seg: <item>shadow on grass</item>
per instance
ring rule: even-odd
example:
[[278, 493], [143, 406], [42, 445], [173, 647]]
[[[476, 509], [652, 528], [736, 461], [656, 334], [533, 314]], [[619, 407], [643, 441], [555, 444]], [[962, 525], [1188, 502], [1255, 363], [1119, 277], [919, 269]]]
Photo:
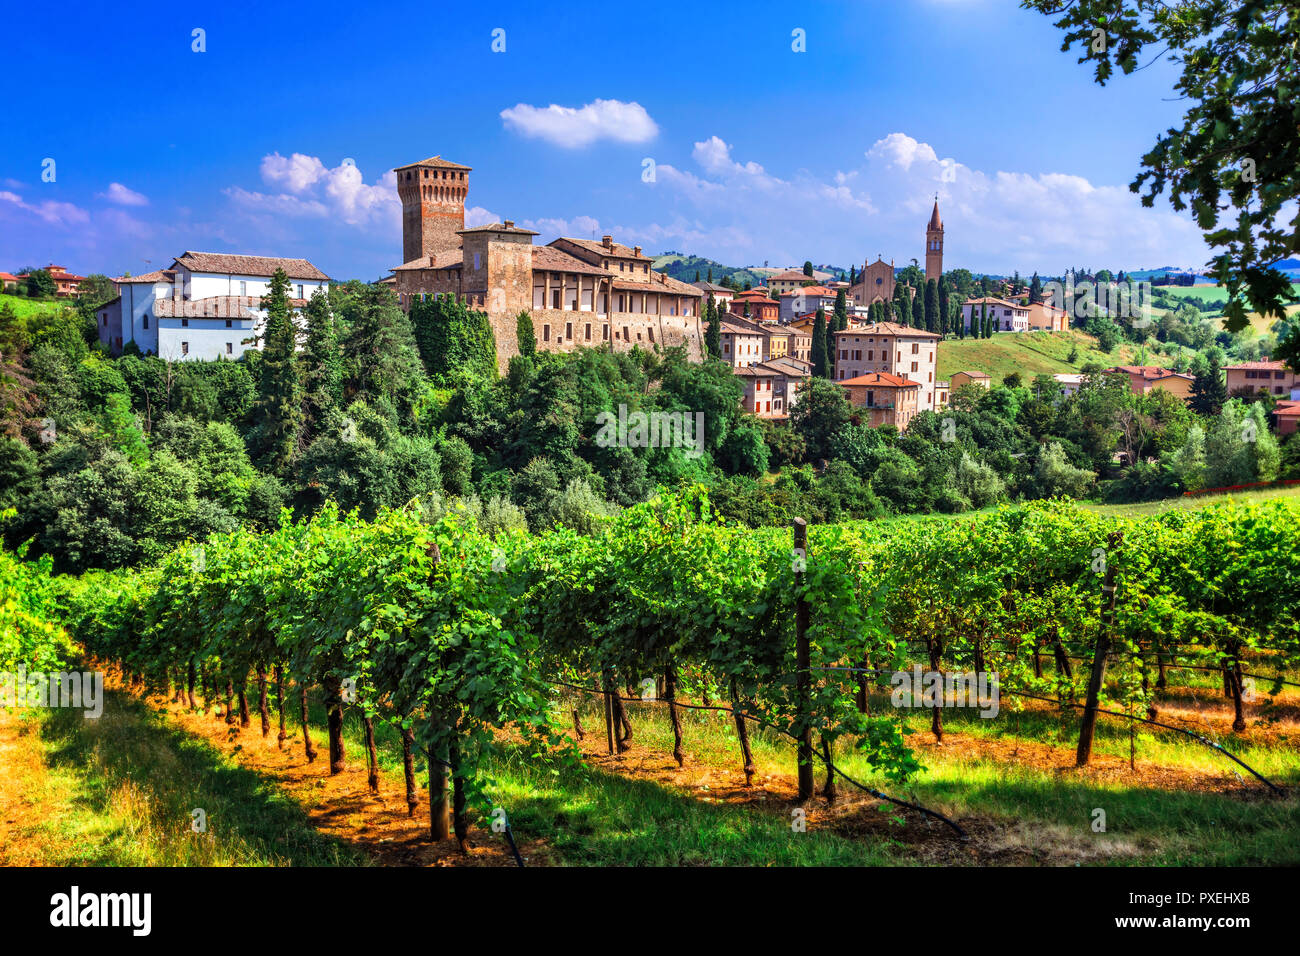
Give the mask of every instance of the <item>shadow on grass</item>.
[[[90, 865], [325, 865], [361, 863], [366, 858], [347, 844], [317, 832], [305, 812], [266, 778], [227, 760], [206, 743], [166, 723], [164, 717], [148, 705], [119, 692], [106, 691], [104, 713], [97, 719], [86, 719], [80, 710], [54, 709], [43, 718], [41, 734], [48, 748], [50, 764], [74, 774], [82, 784], [75, 805], [109, 825], [91, 845], [80, 847], [78, 862]], [[208, 832], [198, 835], [191, 830], [193, 809], [204, 809]]]

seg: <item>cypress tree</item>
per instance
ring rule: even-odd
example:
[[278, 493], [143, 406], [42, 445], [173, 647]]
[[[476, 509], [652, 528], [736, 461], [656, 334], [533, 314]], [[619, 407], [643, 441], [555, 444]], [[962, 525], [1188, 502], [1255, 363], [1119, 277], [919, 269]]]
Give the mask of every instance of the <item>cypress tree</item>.
[[834, 319], [832, 327], [834, 331], [842, 331], [848, 328], [848, 322], [847, 299], [845, 290], [841, 289], [837, 292], [833, 315]]
[[1207, 416], [1215, 416], [1219, 414], [1228, 397], [1217, 352], [1212, 352], [1207, 364], [1194, 373], [1194, 379], [1191, 390], [1190, 407], [1198, 413]]
[[706, 337], [705, 345], [707, 354], [712, 357], [721, 358], [721, 310], [710, 293], [706, 303], [705, 310], [707, 318]]
[[939, 286], [939, 306], [940, 326], [937, 331], [942, 335], [946, 336], [950, 330], [951, 316], [951, 304], [949, 294], [948, 283], [940, 281]]
[[926, 282], [923, 299], [923, 308], [925, 319], [925, 330], [931, 333], [937, 333], [939, 324], [937, 281], [932, 279]]
[[342, 403], [344, 370], [337, 332], [328, 295], [324, 290], [317, 290], [305, 306], [306, 335], [304, 347], [298, 361], [303, 398], [303, 426], [298, 445], [306, 445], [328, 417]]
[[916, 328], [921, 329], [925, 329], [925, 314], [923, 296], [919, 289], [912, 295], [911, 310], [911, 325]]
[[530, 357], [536, 355], [536, 339], [534, 326], [530, 314], [527, 310], [522, 310], [516, 318], [516, 333], [518, 350], [521, 355]]
[[814, 376], [831, 379], [831, 354], [828, 340], [827, 325], [824, 310], [819, 308], [816, 313], [813, 326], [811, 345], [811, 354]]
[[273, 470], [281, 474], [286, 473], [293, 459], [301, 420], [301, 392], [296, 365], [296, 328], [290, 303], [288, 277], [282, 269], [277, 269], [272, 277], [268, 294], [260, 300], [265, 319], [257, 411], [261, 432], [261, 451]]

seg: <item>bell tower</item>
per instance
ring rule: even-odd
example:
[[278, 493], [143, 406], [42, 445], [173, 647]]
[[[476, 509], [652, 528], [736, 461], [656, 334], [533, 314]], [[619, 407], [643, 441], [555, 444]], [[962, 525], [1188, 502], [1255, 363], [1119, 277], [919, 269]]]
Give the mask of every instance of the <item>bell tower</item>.
[[938, 208], [936, 195], [933, 210], [926, 231], [925, 275], [927, 281], [933, 279], [937, 281], [941, 279], [943, 268], [943, 238], [944, 232]]
[[403, 263], [459, 248], [461, 243], [457, 233], [464, 229], [464, 213], [470, 167], [444, 160], [439, 155], [425, 160], [395, 169], [398, 191], [402, 205]]

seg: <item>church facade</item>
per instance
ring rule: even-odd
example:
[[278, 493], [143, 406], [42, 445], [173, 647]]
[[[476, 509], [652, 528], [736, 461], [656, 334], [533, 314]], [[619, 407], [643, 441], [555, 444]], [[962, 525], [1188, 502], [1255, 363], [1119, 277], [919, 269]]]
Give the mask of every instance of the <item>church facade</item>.
[[[895, 269], [893, 261], [887, 263], [879, 255], [875, 262], [864, 262], [857, 284], [849, 288], [849, 296], [857, 305], [868, 307], [877, 302], [890, 303], [894, 297], [896, 288]], [[926, 281], [941, 279], [943, 272], [943, 240], [944, 230], [938, 208], [936, 197], [931, 216], [926, 227], [925, 273]]]

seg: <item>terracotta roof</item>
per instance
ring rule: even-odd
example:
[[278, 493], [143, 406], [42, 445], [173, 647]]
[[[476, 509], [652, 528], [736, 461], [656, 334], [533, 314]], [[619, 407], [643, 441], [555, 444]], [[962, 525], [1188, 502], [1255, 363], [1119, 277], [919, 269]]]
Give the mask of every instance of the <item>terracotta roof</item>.
[[1253, 361], [1225, 366], [1225, 370], [1259, 370], [1282, 371], [1286, 370], [1286, 364], [1282, 361]]
[[652, 284], [662, 286], [664, 291], [679, 294], [703, 298], [705, 294], [692, 284], [683, 282], [665, 274], [652, 270], [651, 272]]
[[732, 321], [724, 321], [720, 323], [720, 332], [742, 335], [747, 335], [760, 336], [764, 334], [762, 329], [747, 323], [743, 325]]
[[1022, 310], [1028, 310], [1027, 306], [1014, 303], [1004, 299], [993, 297], [980, 297], [966, 300], [962, 305], [974, 305], [987, 304]]
[[804, 295], [810, 295], [834, 298], [837, 294], [837, 291], [824, 286], [814, 285], [815, 286], [802, 287], [795, 290], [791, 290], [781, 294], [783, 298], [787, 296]]
[[814, 277], [810, 276], [799, 270], [786, 270], [769, 276], [769, 282], [774, 280], [785, 281], [815, 281]]
[[173, 281], [176, 272], [170, 268], [165, 270], [157, 270], [137, 276], [129, 276], [119, 277], [112, 280], [115, 284], [148, 284]]
[[812, 363], [792, 356], [781, 356], [760, 364], [766, 367], [779, 370], [788, 375], [795, 377], [807, 377], [811, 375], [812, 369]]
[[1146, 381], [1152, 381], [1175, 377], [1179, 377], [1192, 380], [1193, 376], [1160, 367], [1146, 366], [1116, 366], [1105, 370], [1109, 372], [1120, 372], [1139, 377]]
[[924, 338], [941, 339], [940, 335], [920, 329], [891, 322], [880, 322], [834, 332], [836, 336], [849, 334], [860, 335], [880, 334], [916, 338]]
[[418, 167], [430, 167], [445, 168], [469, 171], [473, 168], [463, 165], [442, 159], [440, 155], [438, 155], [418, 162], [395, 168], [395, 170], [403, 170]]
[[991, 377], [986, 373], [978, 371], [964, 370], [952, 374], [955, 375], [964, 375], [971, 378], [987, 379]]
[[539, 233], [517, 227], [511, 222], [505, 222], [478, 226], [457, 231], [458, 235], [470, 234], [481, 232], [501, 232], [518, 235], [526, 235], [535, 236]]
[[763, 363], [756, 363], [755, 365], [738, 367], [733, 369], [734, 374], [742, 376], [759, 377], [774, 377], [783, 373], [773, 369], [764, 367]]
[[837, 383], [844, 386], [913, 387], [919, 388], [921, 383], [890, 373], [872, 372], [845, 380], [841, 380]]
[[[606, 276], [611, 275], [608, 271], [553, 246], [533, 246], [532, 268], [535, 270], [571, 272], [584, 274]], [[639, 286], [643, 287], [648, 284], [643, 282]]]
[[712, 292], [717, 293], [722, 293], [728, 295], [733, 295], [735, 291], [730, 288], [705, 281], [699, 281], [690, 283], [706, 293]]
[[[252, 320], [258, 318], [251, 310], [261, 310], [261, 297], [241, 296], [216, 296], [193, 300], [180, 300], [172, 298], [158, 298], [154, 304], [155, 314], [160, 318], [236, 318], [246, 320]], [[305, 299], [291, 299], [290, 304], [295, 308], [302, 308], [307, 304]]]
[[1275, 404], [1274, 411], [1275, 415], [1286, 418], [1300, 416], [1300, 401], [1279, 401]]
[[463, 261], [463, 251], [459, 249], [440, 252], [432, 256], [424, 256], [395, 267], [393, 271], [406, 271], [424, 269], [460, 268]]
[[622, 258], [650, 259], [650, 257], [635, 252], [633, 248], [620, 243], [611, 241], [611, 245], [607, 247], [600, 241], [573, 238], [569, 237], [560, 237], [564, 241], [572, 243], [597, 254], [615, 256]]
[[193, 272], [261, 276], [271, 277], [277, 269], [281, 269], [291, 278], [327, 280], [328, 276], [305, 259], [296, 259], [186, 251], [173, 263], [182, 265]]

